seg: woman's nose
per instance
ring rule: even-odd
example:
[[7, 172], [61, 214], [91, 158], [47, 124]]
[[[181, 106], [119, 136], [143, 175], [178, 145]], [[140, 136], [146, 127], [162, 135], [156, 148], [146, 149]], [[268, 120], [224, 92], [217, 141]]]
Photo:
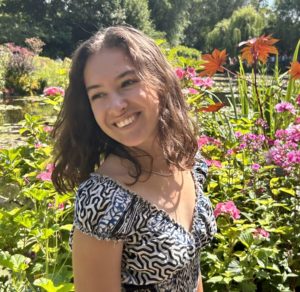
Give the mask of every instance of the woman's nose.
[[126, 110], [128, 105], [128, 102], [126, 98], [118, 93], [112, 93], [110, 97], [110, 110], [113, 114], [118, 115], [122, 114], [127, 111]]

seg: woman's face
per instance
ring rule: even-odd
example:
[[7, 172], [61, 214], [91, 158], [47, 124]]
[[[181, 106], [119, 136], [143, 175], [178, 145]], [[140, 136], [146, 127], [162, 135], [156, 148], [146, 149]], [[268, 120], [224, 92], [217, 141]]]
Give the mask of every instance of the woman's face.
[[99, 127], [111, 138], [128, 147], [136, 147], [145, 150], [152, 146], [158, 132], [159, 102], [159, 98], [156, 91], [147, 86], [146, 82], [142, 80], [138, 77], [138, 73], [127, 55], [121, 49], [114, 48], [110, 49], [102, 49], [101, 51], [90, 56], [87, 62], [84, 72], [84, 79], [88, 96], [93, 113]]

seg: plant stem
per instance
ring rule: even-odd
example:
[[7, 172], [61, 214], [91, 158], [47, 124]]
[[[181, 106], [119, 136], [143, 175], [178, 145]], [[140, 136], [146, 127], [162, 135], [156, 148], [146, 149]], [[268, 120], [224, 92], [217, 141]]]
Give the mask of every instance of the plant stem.
[[258, 90], [257, 81], [257, 61], [256, 59], [253, 66], [254, 72], [254, 86], [257, 100], [260, 114], [261, 119], [265, 120], [264, 119], [264, 117], [261, 103]]

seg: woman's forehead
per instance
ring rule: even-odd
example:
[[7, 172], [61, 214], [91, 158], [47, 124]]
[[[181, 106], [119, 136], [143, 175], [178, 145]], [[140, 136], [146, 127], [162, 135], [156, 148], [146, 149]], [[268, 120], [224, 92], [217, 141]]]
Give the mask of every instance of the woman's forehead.
[[130, 58], [123, 50], [117, 49], [104, 49], [91, 55], [88, 59], [85, 66], [84, 71], [84, 75], [85, 79], [89, 78], [93, 75], [102, 75], [103, 77], [107, 76], [112, 77], [116, 77], [125, 71], [136, 71], [136, 69]]

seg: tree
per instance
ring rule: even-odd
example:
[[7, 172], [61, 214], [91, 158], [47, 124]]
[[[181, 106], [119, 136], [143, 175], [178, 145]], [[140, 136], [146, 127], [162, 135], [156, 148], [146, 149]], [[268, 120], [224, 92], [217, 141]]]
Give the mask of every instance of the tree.
[[209, 0], [192, 0], [189, 11], [189, 18], [190, 22], [188, 26], [184, 32], [185, 37], [184, 40], [184, 44], [188, 46], [194, 47], [200, 50], [204, 50], [206, 46], [206, 38], [208, 33], [213, 30], [216, 24], [222, 20], [228, 18], [232, 15], [233, 11], [244, 5], [248, 1], [244, 0], [217, 0], [213, 1]]
[[141, 30], [147, 34], [150, 35], [154, 34], [154, 30], [152, 22], [150, 19], [150, 11], [148, 5], [148, 0], [123, 0], [125, 1], [121, 4], [124, 8], [125, 14], [125, 22]]
[[151, 17], [155, 26], [156, 30], [162, 31], [166, 33], [166, 37], [171, 45], [177, 45], [183, 41], [184, 37], [184, 29], [188, 26], [189, 22], [189, 12], [191, 0], [149, 0], [149, 6], [151, 10]]
[[278, 45], [279, 49], [283, 52], [287, 54], [292, 54], [300, 37], [300, 0], [276, 0], [274, 8], [274, 16], [268, 27], [267, 31], [270, 33], [273, 33], [274, 37], [281, 39]]
[[237, 46], [239, 42], [261, 35], [265, 25], [264, 17], [251, 6], [247, 6], [239, 9], [234, 12], [230, 18], [222, 20], [221, 22], [217, 23], [215, 27], [212, 31], [208, 33], [207, 38], [207, 49], [211, 50], [215, 48], [222, 49], [226, 48], [229, 53], [233, 56], [237, 54]]

